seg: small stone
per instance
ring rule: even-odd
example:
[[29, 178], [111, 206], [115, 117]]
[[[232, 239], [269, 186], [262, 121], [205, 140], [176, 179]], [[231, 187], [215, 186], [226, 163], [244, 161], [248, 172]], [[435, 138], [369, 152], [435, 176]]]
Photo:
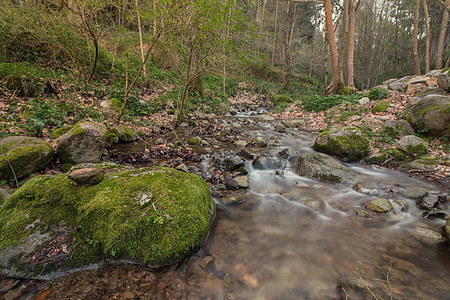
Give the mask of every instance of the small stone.
[[174, 169], [182, 171], [186, 173], [190, 172], [189, 171], [188, 167], [184, 164], [180, 164]]
[[256, 137], [256, 139], [254, 141], [255, 146], [260, 147], [267, 147], [267, 142], [261, 137]]
[[369, 103], [370, 101], [371, 100], [367, 97], [365, 97], [358, 100], [359, 104], [364, 105]]
[[158, 145], [164, 144], [164, 140], [162, 138], [158, 138], [155, 140], [155, 144]]
[[211, 256], [209, 255], [205, 257], [201, 260], [200, 265], [200, 266], [202, 269], [206, 269], [210, 263], [211, 264], [214, 260], [215, 259]]
[[369, 215], [369, 213], [364, 210], [358, 210], [356, 214], [363, 217], [368, 217]]
[[309, 185], [301, 181], [297, 181], [296, 183], [296, 187], [299, 188], [309, 188]]
[[99, 168], [82, 168], [84, 169], [79, 169], [72, 171], [68, 174], [68, 178], [73, 180], [78, 183], [83, 184], [95, 185], [102, 181], [104, 177], [104, 170]]
[[248, 179], [247, 176], [239, 176], [234, 179], [238, 184], [240, 188], [244, 188], [244, 189], [249, 187], [248, 183]]
[[278, 124], [274, 126], [275, 131], [279, 132], [280, 133], [286, 133], [286, 128], [285, 126], [281, 124]]
[[367, 208], [373, 211], [381, 213], [390, 211], [393, 208], [392, 205], [389, 200], [382, 198], [377, 198], [373, 200], [366, 204], [366, 208]]
[[236, 140], [234, 144], [238, 147], [242, 147], [242, 148], [247, 146], [247, 142], [244, 140], [238, 140], [237, 142]]
[[232, 175], [228, 174], [227, 173], [224, 177], [225, 184], [228, 189], [238, 189], [239, 187], [239, 186], [238, 182], [234, 179], [233, 179]]
[[122, 296], [123, 299], [134, 299], [136, 295], [135, 294], [135, 293], [128, 291], [127, 291], [123, 293]]

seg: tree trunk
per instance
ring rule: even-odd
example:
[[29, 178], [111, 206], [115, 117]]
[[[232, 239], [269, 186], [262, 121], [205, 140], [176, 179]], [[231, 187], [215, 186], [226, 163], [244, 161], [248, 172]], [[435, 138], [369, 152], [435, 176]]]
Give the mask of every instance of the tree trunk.
[[443, 54], [445, 41], [447, 26], [448, 25], [449, 13], [448, 9], [450, 8], [450, 0], [446, 0], [446, 6], [444, 10], [439, 37], [436, 56], [436, 63], [435, 68], [437, 69], [441, 69], [442, 67]]
[[349, 86], [354, 87], [354, 61], [355, 39], [355, 19], [356, 9], [355, 0], [349, 0], [348, 12], [349, 20], [348, 46], [347, 53], [347, 73], [346, 71], [347, 79], [346, 84]]
[[277, 0], [276, 4], [275, 15], [275, 19], [274, 34], [272, 48], [272, 59], [271, 64], [273, 68], [274, 65], [275, 50], [276, 42], [277, 33], [278, 11], [278, 6], [279, 2]]
[[290, 54], [290, 49], [289, 45], [291, 32], [290, 27], [292, 22], [293, 16], [293, 11], [292, 4], [289, 0], [287, 3], [286, 17], [287, 15], [285, 27], [284, 49], [284, 61], [285, 67], [284, 82], [284, 86], [289, 88], [290, 80], [291, 67], [290, 62], [291, 59]]
[[138, 29], [140, 41], [140, 45], [141, 57], [143, 64], [143, 71], [146, 85], [147, 83], [148, 85], [148, 77], [146, 69], [146, 66], [144, 62], [145, 58], [144, 53], [144, 49], [142, 35], [141, 24], [139, 11], [138, 0], [135, 0], [136, 10], [138, 22]]
[[423, 7], [425, 16], [426, 37], [426, 42], [425, 61], [425, 73], [428, 73], [430, 70], [430, 45], [431, 35], [430, 28], [429, 17], [428, 8], [426, 0], [422, 0]]
[[420, 75], [421, 74], [420, 69], [420, 64], [418, 50], [418, 45], [419, 25], [420, 1], [422, 0], [416, 0], [415, 4], [414, 23], [414, 27], [413, 46], [412, 53], [413, 59], [414, 71], [416, 75]]
[[327, 93], [332, 93], [336, 91], [340, 82], [343, 82], [340, 76], [341, 72], [339, 63], [338, 58], [338, 51], [335, 38], [333, 23], [332, 17], [332, 13], [331, 0], [324, 0], [325, 19], [326, 25], [326, 29], [328, 38], [328, 42], [331, 60], [334, 74], [332, 80], [330, 84], [327, 88]]

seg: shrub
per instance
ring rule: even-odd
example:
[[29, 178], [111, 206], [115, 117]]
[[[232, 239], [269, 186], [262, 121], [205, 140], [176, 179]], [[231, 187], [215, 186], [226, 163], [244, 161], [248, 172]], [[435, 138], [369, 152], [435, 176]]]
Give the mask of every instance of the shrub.
[[315, 111], [315, 112], [327, 110], [332, 107], [339, 105], [346, 102], [353, 103], [358, 103], [358, 96], [354, 94], [346, 96], [342, 95], [335, 95], [327, 97], [325, 96], [320, 96], [316, 95], [314, 96], [308, 96], [302, 97], [301, 102], [305, 110], [310, 111]]
[[368, 96], [371, 101], [385, 99], [388, 95], [389, 97], [389, 90], [379, 87], [374, 87], [376, 88], [372, 88], [369, 92], [369, 94]]

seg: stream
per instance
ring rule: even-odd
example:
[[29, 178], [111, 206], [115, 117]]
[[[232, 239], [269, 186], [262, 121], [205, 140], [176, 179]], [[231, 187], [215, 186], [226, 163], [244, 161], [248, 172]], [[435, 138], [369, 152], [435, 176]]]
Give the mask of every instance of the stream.
[[[415, 178], [399, 172], [356, 163], [346, 165], [361, 175], [361, 188], [357, 191], [350, 185], [328, 184], [295, 175], [290, 165], [294, 159], [283, 160], [286, 166], [283, 171], [270, 169], [264, 170], [253, 169], [252, 160], [246, 160], [245, 166], [248, 172], [249, 189], [220, 191], [223, 197], [216, 198], [217, 214], [208, 239], [197, 252], [176, 265], [157, 270], [126, 264], [105, 264], [96, 269], [86, 270], [44, 282], [22, 280], [21, 284], [28, 290], [21, 298], [36, 299], [268, 299], [450, 299], [450, 247], [440, 239], [441, 229], [446, 220], [423, 218], [414, 198], [426, 192], [449, 195], [449, 188]], [[288, 147], [292, 155], [311, 151], [315, 136], [294, 129], [282, 134], [273, 130], [273, 122], [242, 115], [219, 122], [242, 122], [248, 118], [256, 120], [242, 127], [247, 137], [261, 136], [267, 141], [278, 143], [266, 148], [246, 148], [250, 152], [257, 155], [278, 153]], [[389, 198], [395, 209], [387, 214], [374, 213], [364, 207], [367, 202], [378, 197]], [[205, 153], [203, 162], [197, 167], [207, 173], [212, 153]], [[229, 146], [227, 151], [235, 150], [235, 146]]]

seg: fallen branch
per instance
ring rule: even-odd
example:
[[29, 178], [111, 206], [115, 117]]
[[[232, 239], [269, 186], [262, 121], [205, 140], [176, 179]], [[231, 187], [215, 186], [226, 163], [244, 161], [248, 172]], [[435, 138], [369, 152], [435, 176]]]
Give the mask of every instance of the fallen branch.
[[14, 170], [9, 159], [8, 158], [6, 153], [4, 153], [4, 155], [9, 165], [14, 177], [16, 184], [17, 188], [19, 188], [19, 183]]

